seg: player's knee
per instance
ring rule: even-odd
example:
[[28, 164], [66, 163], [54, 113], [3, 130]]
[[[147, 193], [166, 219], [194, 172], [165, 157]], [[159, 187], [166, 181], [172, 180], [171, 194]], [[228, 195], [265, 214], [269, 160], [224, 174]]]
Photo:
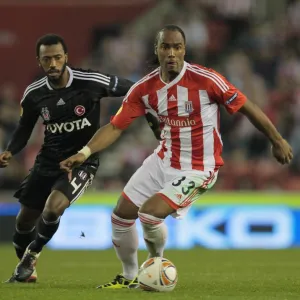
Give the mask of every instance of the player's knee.
[[139, 211], [138, 214], [140, 221], [144, 229], [149, 229], [154, 228], [158, 226], [163, 223], [164, 219], [158, 218], [150, 214], [149, 214]]
[[124, 215], [124, 212], [120, 211], [117, 207], [113, 210], [113, 214], [120, 218], [125, 219], [127, 217], [125, 213]]
[[42, 214], [43, 218], [48, 221], [51, 222], [55, 221], [62, 215], [57, 211], [53, 211], [45, 209]]
[[59, 204], [56, 205], [52, 204], [47, 204], [44, 209], [42, 214], [44, 218], [45, 219], [49, 221], [53, 221], [57, 220], [60, 216], [62, 216], [67, 206]]
[[143, 204], [140, 208], [139, 211], [139, 213], [147, 214], [153, 216], [157, 217], [161, 217], [161, 212], [164, 211], [163, 202], [161, 198], [155, 194], [146, 201]]
[[35, 225], [36, 221], [36, 219], [30, 220], [31, 221], [27, 220], [26, 223], [24, 220], [17, 218], [16, 219], [16, 226], [17, 230], [23, 231], [27, 231], [32, 229]]
[[128, 200], [126, 200], [122, 195], [119, 199], [117, 204], [113, 211], [114, 214], [118, 217], [124, 219], [133, 220], [138, 218], [138, 212], [139, 208], [134, 204]]
[[32, 229], [35, 225], [35, 224], [41, 213], [40, 211], [22, 206], [16, 218], [16, 226], [19, 230], [23, 230], [24, 231]]
[[157, 218], [161, 218], [163, 219], [175, 212], [175, 209], [172, 207], [158, 195], [155, 195], [150, 198], [140, 207], [139, 212], [140, 213], [148, 214]]
[[113, 210], [113, 213], [118, 217], [122, 219], [129, 220], [133, 220], [138, 218], [137, 211], [123, 211], [117, 207]]
[[149, 203], [145, 202], [140, 208], [138, 212], [139, 216], [141, 215], [139, 214], [145, 214], [149, 215], [154, 216], [157, 214], [157, 208], [152, 205]]

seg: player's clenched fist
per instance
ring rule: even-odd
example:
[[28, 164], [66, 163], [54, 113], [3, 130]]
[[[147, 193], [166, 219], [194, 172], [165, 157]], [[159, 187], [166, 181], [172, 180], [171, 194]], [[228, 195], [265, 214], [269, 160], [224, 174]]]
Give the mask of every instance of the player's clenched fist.
[[273, 144], [272, 149], [272, 153], [279, 163], [284, 164], [289, 164], [291, 161], [293, 157], [292, 149], [291, 147], [286, 140], [282, 139]]
[[12, 156], [11, 152], [7, 151], [4, 151], [4, 152], [0, 154], [0, 168], [4, 168], [8, 166], [9, 164], [9, 162], [12, 157]]
[[85, 155], [81, 153], [78, 153], [74, 155], [61, 162], [60, 163], [60, 168], [65, 171], [67, 172], [71, 172], [73, 168], [74, 168], [80, 165], [86, 160], [86, 156]]

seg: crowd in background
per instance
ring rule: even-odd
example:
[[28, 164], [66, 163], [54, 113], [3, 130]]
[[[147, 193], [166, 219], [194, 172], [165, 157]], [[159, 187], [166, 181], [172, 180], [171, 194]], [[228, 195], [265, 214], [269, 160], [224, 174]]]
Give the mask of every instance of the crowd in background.
[[[87, 68], [118, 75], [137, 81], [149, 70], [148, 66], [153, 56], [154, 41], [157, 30], [167, 24], [176, 24], [184, 29], [187, 40], [187, 60], [196, 63], [213, 68], [222, 74], [253, 101], [259, 105], [293, 147], [294, 159], [290, 166], [282, 167], [271, 157], [269, 141], [251, 125], [249, 121], [240, 114], [230, 116], [223, 110], [221, 116], [221, 129], [224, 145], [223, 156], [226, 164], [221, 170], [215, 190], [259, 190], [263, 189], [274, 190], [300, 190], [300, 17], [300, 1], [288, 1], [287, 6], [262, 17], [261, 10], [252, 5], [258, 1], [246, 0], [237, 1], [199, 0], [167, 0], [158, 2], [157, 6], [130, 23], [98, 28], [94, 28], [93, 40], [90, 55], [83, 60], [80, 67]], [[93, 185], [93, 189], [112, 190], [120, 190], [143, 161], [154, 149], [158, 143], [144, 119], [140, 118], [123, 135], [119, 141], [101, 155], [101, 166]], [[41, 123], [36, 128], [26, 149], [11, 162], [11, 166], [4, 170], [0, 168], [0, 189], [16, 188], [32, 165], [43, 139], [43, 127]], [[0, 152], [4, 149], [19, 119], [19, 101], [14, 84], [0, 84]], [[122, 99], [104, 98], [101, 105], [101, 124], [106, 124], [119, 107]]]

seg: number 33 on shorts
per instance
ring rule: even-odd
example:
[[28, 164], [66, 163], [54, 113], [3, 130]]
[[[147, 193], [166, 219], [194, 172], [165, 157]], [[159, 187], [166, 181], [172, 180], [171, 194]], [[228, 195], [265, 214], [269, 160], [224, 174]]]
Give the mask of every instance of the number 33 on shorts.
[[186, 174], [186, 176], [182, 176], [175, 179], [171, 182], [172, 188], [172, 196], [170, 192], [171, 187], [166, 189], [169, 191], [164, 191], [164, 194], [173, 200], [177, 205], [181, 207], [185, 207], [191, 204], [196, 201], [199, 197], [201, 195], [206, 191], [212, 187], [216, 181], [217, 177], [217, 174], [212, 172], [203, 172], [202, 176], [199, 174]]

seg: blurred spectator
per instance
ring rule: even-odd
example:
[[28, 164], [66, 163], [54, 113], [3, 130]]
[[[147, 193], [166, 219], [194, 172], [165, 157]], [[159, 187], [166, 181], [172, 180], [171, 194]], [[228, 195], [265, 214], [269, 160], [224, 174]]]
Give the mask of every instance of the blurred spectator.
[[[263, 109], [266, 107], [268, 99], [267, 89], [263, 78], [253, 71], [249, 58], [242, 52], [236, 51], [226, 57], [225, 64], [224, 74], [228, 79], [231, 82], [247, 96], [252, 101], [258, 105]], [[254, 157], [265, 156], [265, 154], [268, 142], [264, 136], [250, 123], [248, 119], [238, 115], [234, 117], [226, 115], [228, 116], [224, 116], [228, 121], [235, 124], [231, 129], [232, 134], [230, 135], [231, 141], [229, 151], [237, 150], [238, 149], [243, 150], [243, 154], [244, 158], [249, 157], [249, 158]], [[235, 119], [239, 119], [238, 125]], [[226, 146], [226, 139], [225, 144]]]
[[12, 83], [3, 83], [0, 88], [0, 124], [5, 132], [4, 139], [4, 144], [6, 144], [10, 138], [16, 126], [16, 124], [19, 118], [20, 108], [18, 104], [17, 95], [17, 91], [16, 86]]

